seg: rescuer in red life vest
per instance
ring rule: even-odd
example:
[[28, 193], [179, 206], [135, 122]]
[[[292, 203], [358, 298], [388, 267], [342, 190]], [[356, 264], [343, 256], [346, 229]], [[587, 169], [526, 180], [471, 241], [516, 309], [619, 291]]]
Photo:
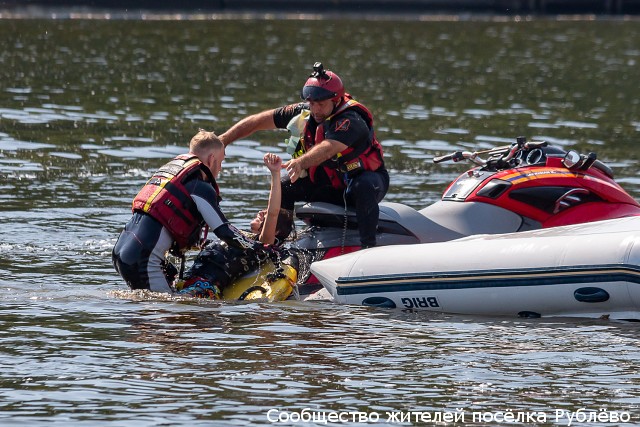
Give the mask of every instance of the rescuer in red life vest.
[[226, 145], [260, 130], [279, 129], [289, 129], [295, 135], [291, 149], [292, 159], [284, 164], [288, 174], [282, 182], [282, 208], [293, 211], [296, 201], [320, 201], [355, 207], [362, 248], [376, 246], [376, 231], [379, 214], [379, 204], [389, 188], [389, 175], [384, 165], [382, 148], [375, 135], [372, 116], [369, 110], [346, 93], [342, 81], [335, 73], [324, 69], [321, 63], [315, 63], [313, 72], [307, 80], [301, 92], [303, 102], [261, 112], [247, 117], [241, 120], [220, 136], [220, 140]]
[[170, 272], [169, 265], [165, 258], [168, 251], [179, 253], [198, 244], [203, 227], [207, 226], [222, 240], [232, 247], [262, 251], [263, 243], [248, 238], [227, 221], [219, 206], [219, 191], [215, 179], [221, 169], [225, 154], [224, 146], [214, 133], [201, 130], [191, 140], [188, 154], [178, 156], [157, 171], [135, 197], [132, 208], [133, 214], [120, 235], [112, 252], [113, 266], [132, 289], [147, 289], [157, 292], [174, 292], [170, 284], [177, 271]]

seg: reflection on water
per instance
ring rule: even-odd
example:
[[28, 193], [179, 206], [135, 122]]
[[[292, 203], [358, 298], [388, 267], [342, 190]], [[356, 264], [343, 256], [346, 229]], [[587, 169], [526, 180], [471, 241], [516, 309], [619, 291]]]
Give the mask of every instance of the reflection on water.
[[[0, 20], [0, 35], [5, 47], [0, 54], [0, 342], [5, 362], [0, 378], [0, 418], [2, 424], [55, 425], [214, 425], [267, 425], [267, 410], [380, 411], [517, 411], [592, 410], [627, 411], [639, 419], [638, 337], [636, 325], [602, 321], [485, 319], [387, 311], [325, 303], [231, 304], [154, 296], [127, 291], [110, 265], [110, 251], [123, 224], [128, 220], [131, 200], [154, 168], [186, 149], [186, 143], [199, 127], [222, 131], [244, 115], [298, 100], [299, 87], [316, 59], [339, 73], [350, 91], [373, 110], [392, 179], [388, 200], [420, 208], [434, 201], [466, 165], [431, 163], [434, 156], [459, 149], [475, 150], [510, 144], [518, 134], [586, 152], [594, 151], [612, 167], [623, 186], [634, 196], [640, 195], [636, 140], [640, 127], [636, 92], [640, 31], [634, 21], [560, 21], [502, 22], [487, 20], [458, 22], [257, 21], [253, 20], [177, 21]], [[265, 151], [284, 153], [284, 133], [258, 134], [229, 146], [220, 182], [224, 209], [235, 224], [243, 227], [268, 197], [268, 179], [260, 159]]]
[[177, 301], [114, 294], [88, 295], [71, 290], [61, 298], [51, 295], [25, 300], [5, 301], [2, 310], [2, 350], [12, 361], [1, 374], [5, 392], [0, 418], [15, 420], [83, 421], [88, 412], [95, 422], [136, 420], [143, 425], [155, 425], [161, 420], [170, 424], [224, 419], [229, 423], [267, 425], [266, 412], [271, 408], [298, 412], [305, 408], [341, 411], [467, 411], [535, 411], [576, 410], [580, 407], [638, 411], [637, 332], [635, 326], [609, 322], [497, 320], [382, 311], [320, 303], [241, 304]]

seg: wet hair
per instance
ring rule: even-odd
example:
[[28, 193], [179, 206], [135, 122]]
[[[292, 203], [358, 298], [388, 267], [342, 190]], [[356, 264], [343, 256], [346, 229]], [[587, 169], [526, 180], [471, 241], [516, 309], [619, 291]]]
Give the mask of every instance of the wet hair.
[[198, 133], [192, 137], [189, 148], [190, 152], [198, 156], [203, 155], [207, 155], [212, 152], [222, 150], [224, 150], [224, 145], [215, 133], [211, 131], [207, 131], [200, 128]]
[[276, 233], [275, 237], [278, 242], [282, 242], [285, 240], [294, 232], [294, 239], [295, 235], [293, 213], [292, 211], [280, 208], [278, 215], [276, 226]]

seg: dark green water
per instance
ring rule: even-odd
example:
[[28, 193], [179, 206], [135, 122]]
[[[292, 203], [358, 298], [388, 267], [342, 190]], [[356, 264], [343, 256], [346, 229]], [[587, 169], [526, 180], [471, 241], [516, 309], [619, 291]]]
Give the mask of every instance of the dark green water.
[[[622, 185], [637, 198], [640, 194], [638, 169], [640, 25], [638, 21], [540, 20], [521, 22], [490, 20], [443, 21], [111, 20], [24, 20], [0, 20], [0, 351], [5, 362], [0, 377], [0, 422], [4, 425], [267, 425], [267, 411], [359, 411], [384, 413], [398, 411], [465, 411], [465, 425], [472, 425], [471, 412], [545, 412], [549, 425], [567, 425], [567, 418], [554, 419], [555, 411], [600, 410], [628, 412], [634, 425], [640, 420], [639, 336], [636, 326], [605, 321], [492, 319], [401, 313], [321, 303], [221, 304], [146, 297], [128, 293], [110, 265], [110, 250], [128, 217], [130, 201], [152, 170], [182, 151], [199, 126], [220, 132], [247, 114], [297, 101], [301, 85], [317, 59], [340, 74], [349, 92], [372, 109], [393, 179], [387, 200], [420, 208], [434, 201], [465, 165], [433, 165], [433, 157], [459, 148], [474, 149], [507, 144], [520, 134], [584, 152], [593, 151], [612, 167]], [[220, 181], [224, 196], [223, 209], [237, 226], [244, 226], [266, 199], [269, 184], [260, 160], [265, 151], [283, 152], [284, 133], [258, 134], [230, 146]]]

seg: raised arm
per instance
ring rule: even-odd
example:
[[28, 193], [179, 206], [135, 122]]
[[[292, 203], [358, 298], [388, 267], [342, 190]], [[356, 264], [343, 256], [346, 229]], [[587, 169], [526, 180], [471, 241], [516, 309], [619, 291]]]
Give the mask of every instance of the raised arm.
[[278, 156], [272, 153], [268, 153], [264, 155], [263, 161], [271, 173], [271, 187], [268, 201], [267, 212], [266, 212], [262, 229], [259, 239], [263, 244], [275, 244], [276, 227], [281, 204], [281, 179], [282, 159]]
[[225, 146], [225, 147], [234, 141], [248, 136], [259, 130], [269, 130], [276, 129], [273, 117], [275, 109], [270, 109], [244, 118], [238, 122], [225, 132], [218, 136]]

